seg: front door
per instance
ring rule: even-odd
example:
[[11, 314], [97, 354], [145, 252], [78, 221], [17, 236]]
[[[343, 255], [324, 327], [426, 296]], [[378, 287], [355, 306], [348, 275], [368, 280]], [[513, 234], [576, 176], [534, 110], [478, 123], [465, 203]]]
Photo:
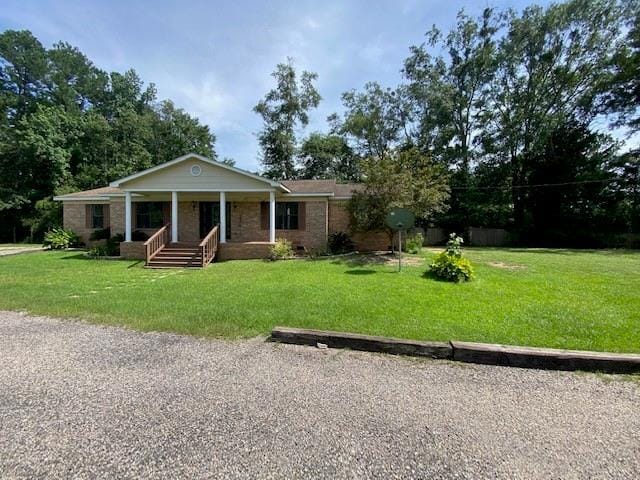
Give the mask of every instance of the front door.
[[[199, 221], [200, 237], [201, 239], [205, 237], [215, 225], [220, 223], [220, 202], [199, 202]], [[231, 239], [231, 231], [230, 227], [231, 223], [230, 219], [231, 213], [231, 206], [230, 202], [226, 202], [226, 238]]]

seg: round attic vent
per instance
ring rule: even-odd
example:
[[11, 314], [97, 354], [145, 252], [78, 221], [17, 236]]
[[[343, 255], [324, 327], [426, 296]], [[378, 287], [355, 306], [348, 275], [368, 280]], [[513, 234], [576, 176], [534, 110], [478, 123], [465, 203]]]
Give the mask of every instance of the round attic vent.
[[195, 176], [200, 176], [202, 172], [202, 169], [199, 164], [198, 166], [196, 163], [196, 165], [192, 165], [190, 170], [192, 175]]

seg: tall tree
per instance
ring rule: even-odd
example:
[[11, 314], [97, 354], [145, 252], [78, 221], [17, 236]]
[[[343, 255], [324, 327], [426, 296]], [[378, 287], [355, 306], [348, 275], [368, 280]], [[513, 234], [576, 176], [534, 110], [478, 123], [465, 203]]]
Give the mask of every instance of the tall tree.
[[302, 166], [300, 177], [306, 179], [334, 179], [347, 182], [359, 180], [360, 174], [358, 165], [359, 159], [342, 136], [314, 132], [304, 140], [299, 150], [299, 162]]
[[[427, 35], [427, 44], [411, 47], [411, 55], [405, 60], [404, 73], [415, 125], [413, 134], [415, 143], [424, 151], [429, 151], [453, 171], [452, 182], [461, 188], [452, 190], [451, 205], [457, 216], [454, 222], [457, 228], [470, 226], [471, 214], [474, 204], [471, 180], [471, 169], [477, 153], [475, 138], [482, 129], [487, 105], [487, 91], [496, 69], [496, 35], [500, 26], [500, 17], [491, 9], [485, 9], [479, 18], [470, 17], [462, 11], [458, 13], [456, 26], [445, 36], [435, 26]], [[429, 51], [436, 48], [444, 50], [447, 54], [434, 57]]]
[[615, 0], [571, 0], [560, 4], [553, 4], [546, 9], [538, 6], [527, 7], [520, 16], [512, 11], [508, 13], [508, 31], [499, 44], [497, 73], [492, 85], [490, 100], [490, 121], [483, 134], [487, 153], [495, 155], [510, 165], [515, 228], [521, 230], [525, 228], [525, 212], [527, 190], [521, 187], [529, 182], [532, 158], [535, 152], [541, 151], [554, 130], [574, 117], [581, 123], [589, 123], [595, 116], [594, 101], [599, 96], [608, 76], [612, 54], [618, 38], [620, 25], [619, 18], [620, 12]]
[[345, 111], [342, 117], [336, 114], [331, 115], [328, 120], [331, 126], [332, 133], [344, 136], [352, 143], [355, 151], [362, 157], [372, 157], [383, 158], [394, 148], [404, 141], [409, 139], [407, 128], [409, 120], [409, 114], [403, 89], [385, 89], [375, 82], [368, 82], [361, 92], [353, 90], [342, 94], [342, 100]]
[[3, 103], [8, 107], [7, 113], [10, 123], [15, 124], [26, 114], [35, 110], [38, 99], [45, 95], [47, 88], [46, 78], [48, 65], [46, 51], [40, 42], [28, 31], [7, 30], [0, 35], [0, 84], [2, 88]]
[[262, 153], [261, 161], [265, 169], [264, 174], [271, 178], [286, 180], [296, 178], [297, 174], [295, 166], [296, 138], [296, 128], [308, 125], [309, 121], [308, 113], [312, 109], [317, 107], [321, 98], [314, 85], [318, 75], [304, 70], [298, 79], [292, 60], [288, 59], [287, 63], [278, 64], [272, 75], [276, 81], [276, 87], [268, 92], [262, 100], [254, 107], [254, 111], [262, 117], [263, 123], [263, 128], [258, 137]]
[[620, 43], [619, 47], [613, 58], [613, 64], [614, 70], [612, 80], [612, 88], [605, 93], [604, 98], [605, 111], [614, 115], [618, 126], [623, 125], [629, 127], [633, 133], [640, 130], [640, 4], [627, 0], [625, 9], [628, 31], [625, 41]]

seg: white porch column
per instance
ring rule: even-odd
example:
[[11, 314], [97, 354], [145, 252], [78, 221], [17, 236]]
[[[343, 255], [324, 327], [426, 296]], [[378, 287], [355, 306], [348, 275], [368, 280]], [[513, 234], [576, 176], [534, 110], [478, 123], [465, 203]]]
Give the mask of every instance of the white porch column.
[[125, 194], [125, 242], [131, 242], [131, 229], [132, 223], [131, 219], [132, 215], [131, 192], [126, 191]]
[[275, 242], [276, 232], [275, 225], [276, 211], [275, 213], [276, 208], [275, 193], [274, 191], [270, 191], [270, 202], [269, 217], [270, 221], [269, 222], [269, 242]]
[[226, 243], [226, 196], [225, 192], [220, 192], [220, 199], [219, 206], [220, 210], [219, 214], [220, 222], [219, 237], [220, 243]]
[[178, 242], [178, 191], [172, 191], [172, 200], [171, 208], [172, 206], [171, 215], [171, 242]]

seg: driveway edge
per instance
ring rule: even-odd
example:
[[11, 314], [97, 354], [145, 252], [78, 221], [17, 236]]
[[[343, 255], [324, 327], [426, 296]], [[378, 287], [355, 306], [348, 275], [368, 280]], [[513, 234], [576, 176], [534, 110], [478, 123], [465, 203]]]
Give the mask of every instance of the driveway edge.
[[315, 346], [323, 344], [331, 348], [349, 348], [355, 350], [452, 360], [461, 362], [527, 368], [572, 371], [578, 370], [612, 373], [640, 373], [640, 355], [516, 346], [454, 341], [446, 342], [428, 342], [341, 332], [325, 331], [284, 327], [273, 327], [270, 340], [276, 342]]
[[270, 339], [277, 342], [316, 346], [320, 343], [332, 348], [348, 348], [356, 350], [433, 358], [440, 359], [453, 359], [453, 350], [450, 343], [440, 342], [426, 342], [348, 333], [281, 327], [274, 327]]

